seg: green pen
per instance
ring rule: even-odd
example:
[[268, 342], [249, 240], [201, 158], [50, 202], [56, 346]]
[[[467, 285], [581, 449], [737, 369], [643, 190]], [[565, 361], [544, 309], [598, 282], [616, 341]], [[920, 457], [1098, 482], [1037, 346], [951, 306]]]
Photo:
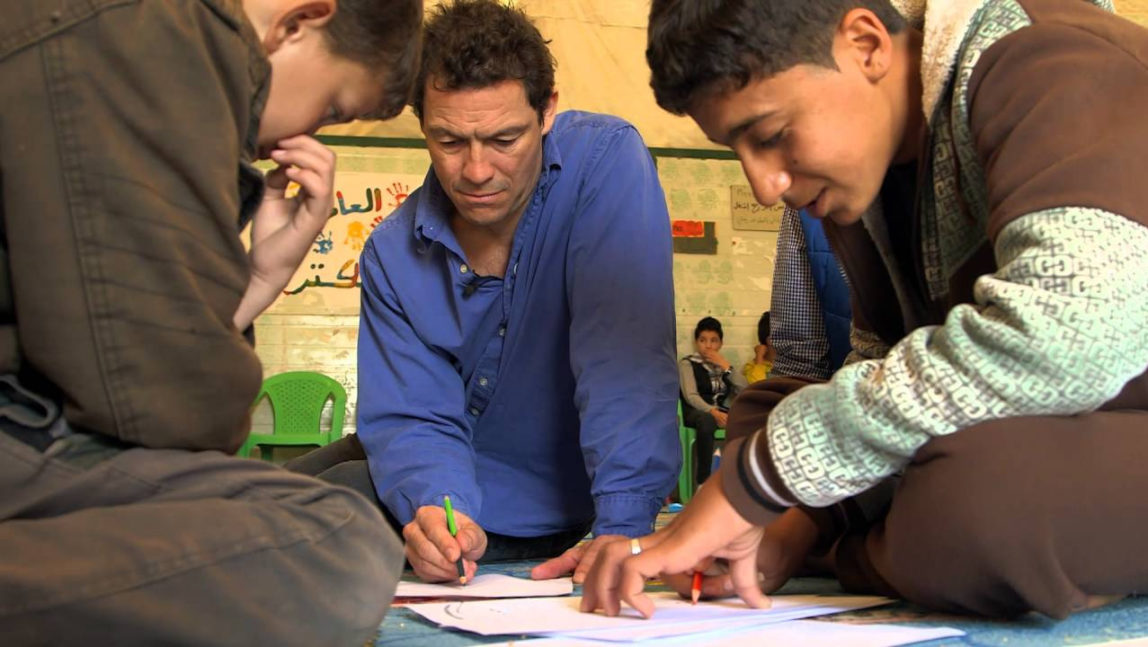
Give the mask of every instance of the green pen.
[[[443, 502], [449, 531], [452, 537], [457, 537], [457, 527], [451, 502], [449, 496], [443, 496]], [[457, 563], [459, 579], [460, 584], [467, 584], [467, 579], [465, 572], [464, 564], [461, 553]]]

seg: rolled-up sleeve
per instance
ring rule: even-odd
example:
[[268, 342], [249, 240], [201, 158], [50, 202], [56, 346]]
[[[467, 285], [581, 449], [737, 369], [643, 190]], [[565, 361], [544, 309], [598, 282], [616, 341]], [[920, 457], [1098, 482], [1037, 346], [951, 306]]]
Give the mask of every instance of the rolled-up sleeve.
[[464, 384], [449, 358], [424, 343], [406, 318], [392, 290], [374, 244], [377, 238], [370, 239], [361, 256], [362, 298], [358, 352], [359, 398], [356, 431], [367, 453], [370, 472], [379, 497], [401, 524], [409, 523], [420, 505], [441, 505], [443, 495], [450, 495], [455, 508], [476, 519], [483, 503], [475, 473], [475, 455], [471, 440], [472, 427], [464, 414]]
[[581, 418], [581, 443], [596, 509], [595, 534], [638, 535], [648, 533], [665, 496], [670, 492], [680, 466], [681, 454], [677, 437], [676, 408], [679, 381], [675, 363], [675, 323], [673, 307], [672, 250], [668, 211], [653, 161], [635, 129], [619, 128], [590, 163], [568, 254], [568, 288], [571, 310], [571, 363], [577, 383], [575, 399]]

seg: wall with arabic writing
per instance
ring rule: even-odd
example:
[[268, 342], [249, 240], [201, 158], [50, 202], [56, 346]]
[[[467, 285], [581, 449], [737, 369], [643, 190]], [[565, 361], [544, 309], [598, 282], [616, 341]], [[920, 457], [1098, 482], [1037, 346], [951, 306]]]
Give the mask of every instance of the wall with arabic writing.
[[[357, 389], [356, 366], [359, 302], [358, 257], [367, 237], [376, 225], [406, 199], [407, 195], [422, 183], [430, 161], [425, 150], [333, 147], [338, 156], [335, 202], [329, 222], [280, 298], [255, 321], [256, 349], [263, 363], [265, 376], [295, 370], [314, 370], [330, 375], [348, 390], [348, 404], [345, 431], [353, 430]], [[253, 426], [260, 431], [266, 431], [273, 422], [265, 402], [253, 413]]]
[[[255, 323], [258, 352], [266, 375], [292, 370], [316, 370], [332, 376], [346, 387], [349, 396], [345, 432], [353, 431], [357, 389], [356, 360], [359, 303], [358, 256], [370, 231], [423, 182], [430, 161], [425, 150], [337, 146], [338, 166], [334, 215], [283, 294]], [[706, 222], [717, 238], [717, 254], [674, 254], [674, 269], [679, 355], [692, 353], [692, 331], [698, 319], [709, 314], [724, 322], [727, 357], [738, 367], [752, 357], [758, 316], [768, 308], [776, 232], [732, 230], [729, 186], [744, 183], [738, 163], [729, 160], [658, 157], [658, 166], [672, 219]], [[273, 422], [265, 404], [253, 416], [256, 429], [266, 430]]]

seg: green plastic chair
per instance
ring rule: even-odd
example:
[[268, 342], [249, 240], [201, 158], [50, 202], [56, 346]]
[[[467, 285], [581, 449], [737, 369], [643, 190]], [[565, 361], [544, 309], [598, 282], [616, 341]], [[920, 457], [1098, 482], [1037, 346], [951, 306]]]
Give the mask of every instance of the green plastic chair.
[[[695, 476], [693, 465], [693, 452], [696, 441], [696, 430], [685, 425], [682, 410], [682, 403], [679, 398], [678, 407], [679, 436], [682, 452], [683, 460], [678, 482], [679, 499], [682, 504], [686, 504], [693, 497], [695, 490], [694, 480]], [[724, 429], [720, 428], [715, 431], [715, 441], [724, 441], [726, 434]]]
[[[265, 379], [253, 407], [266, 395], [270, 403], [274, 421], [272, 434], [251, 433], [237, 455], [248, 458], [252, 449], [260, 446], [260, 457], [267, 461], [272, 459], [269, 448], [275, 446], [324, 446], [342, 437], [347, 394], [340, 383], [325, 374], [309, 371], [293, 371], [274, 375]], [[330, 430], [323, 432], [320, 427], [320, 416], [328, 399], [334, 400]]]

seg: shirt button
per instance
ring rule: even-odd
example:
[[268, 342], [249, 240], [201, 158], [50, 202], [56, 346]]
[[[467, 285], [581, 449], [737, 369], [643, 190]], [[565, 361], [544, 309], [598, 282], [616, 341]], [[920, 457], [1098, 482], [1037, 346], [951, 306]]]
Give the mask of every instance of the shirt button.
[[488, 378], [482, 377], [478, 381], [480, 386], [487, 386], [488, 382]]
[[479, 413], [477, 409], [473, 407], [469, 408], [469, 413], [474, 416], [478, 416]]
[[498, 333], [500, 337], [504, 337], [506, 332], [506, 328], [505, 327], [501, 327], [498, 332]]
[[515, 275], [517, 274], [518, 263], [516, 262], [513, 267], [512, 273]]
[[470, 270], [466, 264], [461, 264], [459, 268], [460, 273], [465, 274]]

